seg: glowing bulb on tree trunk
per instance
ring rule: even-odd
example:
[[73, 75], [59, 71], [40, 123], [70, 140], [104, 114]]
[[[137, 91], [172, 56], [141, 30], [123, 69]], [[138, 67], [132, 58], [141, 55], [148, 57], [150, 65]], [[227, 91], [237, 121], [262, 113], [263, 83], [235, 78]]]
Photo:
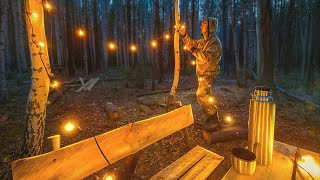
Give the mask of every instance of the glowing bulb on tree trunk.
[[38, 18], [38, 14], [34, 12], [35, 13], [30, 14], [33, 16], [31, 17]]
[[214, 98], [213, 97], [209, 97], [208, 101], [211, 103], [215, 102], [214, 101]]
[[231, 115], [226, 115], [224, 119], [225, 123], [232, 123], [233, 121], [233, 119]]
[[191, 62], [192, 65], [196, 65], [196, 61], [194, 60], [192, 61]]
[[38, 43], [40, 47], [44, 47], [46, 45], [42, 42], [40, 42]]
[[185, 50], [187, 50], [187, 46], [186, 45], [182, 48]]

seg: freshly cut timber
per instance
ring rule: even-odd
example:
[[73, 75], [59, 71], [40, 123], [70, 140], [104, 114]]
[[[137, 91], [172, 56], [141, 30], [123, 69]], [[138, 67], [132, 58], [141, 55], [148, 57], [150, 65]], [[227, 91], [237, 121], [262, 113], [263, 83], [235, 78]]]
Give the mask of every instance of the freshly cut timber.
[[118, 118], [120, 117], [120, 113], [119, 108], [112, 103], [111, 102], [107, 102], [105, 106], [105, 111], [106, 111], [109, 118], [112, 119]]
[[216, 131], [212, 132], [204, 130], [203, 131], [203, 137], [205, 141], [209, 144], [217, 143], [218, 142], [231, 141], [233, 140], [244, 139], [248, 137], [248, 130], [246, 127], [236, 126], [225, 126], [227, 127], [222, 127]]
[[87, 139], [52, 152], [32, 157], [17, 160], [12, 163], [12, 169], [13, 179], [81, 179], [132, 154], [133, 154], [153, 143], [174, 133], [194, 123], [191, 105], [187, 105], [178, 109], [161, 115], [137, 122], [134, 122], [127, 125], [103, 134]]

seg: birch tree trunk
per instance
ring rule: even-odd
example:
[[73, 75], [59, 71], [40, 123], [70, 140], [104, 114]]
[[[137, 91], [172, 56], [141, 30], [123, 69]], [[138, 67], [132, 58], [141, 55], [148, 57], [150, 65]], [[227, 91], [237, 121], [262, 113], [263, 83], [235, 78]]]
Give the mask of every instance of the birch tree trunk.
[[[167, 99], [167, 106], [169, 109], [171, 105], [175, 103], [175, 97], [178, 86], [179, 81], [180, 65], [180, 58], [179, 39], [179, 34], [178, 29], [175, 29], [174, 38], [174, 49], [175, 65], [174, 74], [174, 78], [172, 86], [169, 97]], [[175, 21], [177, 28], [180, 23], [179, 4], [179, 0], [174, 0], [175, 14]]]
[[26, 111], [26, 118], [27, 126], [25, 132], [25, 139], [24, 144], [21, 155], [24, 157], [37, 155], [41, 153], [44, 134], [46, 111], [46, 107], [49, 90], [49, 86], [50, 82], [49, 75], [51, 75], [51, 71], [47, 47], [47, 42], [45, 34], [44, 21], [44, 15], [42, 3], [42, 0], [26, 0], [26, 20], [28, 36], [29, 46], [31, 56], [32, 64], [32, 69], [31, 86], [28, 99]]
[[0, 103], [3, 102], [5, 102], [7, 99], [7, 90], [6, 73], [5, 54], [5, 38], [7, 35], [7, 28], [8, 30], [7, 24], [7, 20], [8, 16], [7, 15], [8, 1], [6, 0], [2, 0], [0, 3], [0, 27]]

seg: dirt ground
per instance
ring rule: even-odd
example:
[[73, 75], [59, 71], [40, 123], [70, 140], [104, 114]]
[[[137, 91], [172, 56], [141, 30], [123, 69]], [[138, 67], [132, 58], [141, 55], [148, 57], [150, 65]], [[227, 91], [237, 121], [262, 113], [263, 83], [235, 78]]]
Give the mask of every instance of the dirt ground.
[[[128, 88], [125, 81], [114, 81], [100, 80], [93, 88], [90, 92], [84, 92], [76, 93], [72, 88], [69, 90], [53, 104], [48, 108], [43, 151], [46, 152], [50, 151], [47, 137], [57, 134], [61, 134], [61, 147], [65, 146], [114, 129], [132, 122], [149, 118], [166, 112], [165, 108], [159, 106], [152, 109], [138, 103], [136, 95], [141, 93], [149, 92], [150, 87], [148, 83], [144, 89]], [[273, 96], [277, 105], [276, 110], [275, 140], [316, 152], [320, 153], [320, 111], [316, 109], [279, 92], [274, 92]], [[23, 140], [23, 134], [25, 126], [24, 117], [25, 108], [28, 91], [28, 86], [17, 87], [15, 96], [6, 104], [0, 106], [0, 138], [1, 136], [0, 155], [1, 164], [0, 166], [1, 174], [10, 167], [13, 155], [18, 153]], [[195, 94], [196, 88], [177, 92], [177, 99], [182, 101], [184, 105], [191, 104], [193, 111], [195, 123], [188, 128], [193, 146], [199, 145], [225, 157], [224, 160], [210, 176], [208, 179], [221, 179], [231, 166], [230, 156], [232, 148], [239, 147], [245, 147], [247, 144], [247, 139], [213, 144], [208, 146], [202, 138], [202, 133], [198, 126], [205, 123], [205, 117], [201, 109], [196, 100]], [[161, 170], [187, 152], [181, 133], [178, 132], [149, 146], [141, 151], [141, 158], [138, 163], [136, 171], [136, 175], [143, 179], [147, 179]], [[239, 88], [234, 80], [219, 79], [215, 84], [214, 89], [214, 94], [217, 98], [220, 115], [231, 113], [236, 122], [240, 124], [246, 124], [248, 120], [248, 115], [250, 95], [254, 89], [254, 85], [250, 83], [247, 89]], [[109, 119], [104, 109], [104, 105], [107, 101], [111, 102], [120, 108], [121, 118], [114, 120]], [[87, 179], [101, 179], [105, 173], [111, 171], [115, 168], [121, 167], [122, 160], [113, 165], [102, 170], [86, 178]], [[77, 123], [82, 129], [70, 134], [63, 131], [63, 124], [68, 121], [72, 121]], [[183, 87], [196, 86], [194, 77], [181, 78], [179, 87]], [[168, 93], [147, 96], [164, 103]], [[167, 82], [162, 84], [157, 84], [157, 90], [170, 88], [172, 82]]]

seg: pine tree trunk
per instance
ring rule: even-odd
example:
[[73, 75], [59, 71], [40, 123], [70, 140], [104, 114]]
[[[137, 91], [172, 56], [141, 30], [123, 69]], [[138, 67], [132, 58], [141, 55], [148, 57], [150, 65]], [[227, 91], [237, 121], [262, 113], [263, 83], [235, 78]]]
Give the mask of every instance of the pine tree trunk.
[[271, 9], [272, 5], [272, 1], [270, 0], [258, 0], [258, 31], [257, 29], [258, 35], [258, 41], [257, 39], [258, 47], [259, 59], [257, 59], [258, 65], [258, 78], [259, 84], [268, 86], [273, 87], [274, 85], [274, 62], [272, 54], [272, 11]]
[[[22, 152], [22, 157], [37, 155], [41, 153], [44, 134], [45, 123], [46, 113], [46, 107], [49, 90], [49, 86], [50, 82], [49, 75], [51, 75], [51, 71], [47, 47], [47, 42], [45, 34], [44, 21], [44, 14], [42, 4], [42, 0], [26, 0], [26, 20], [28, 36], [29, 45], [32, 62], [32, 82], [28, 99], [26, 113], [26, 117], [27, 127], [25, 133], [25, 140]], [[39, 17], [34, 17], [31, 13], [37, 13]], [[40, 46], [42, 42], [44, 46]]]
[[7, 36], [8, 30], [7, 23], [8, 13], [7, 15], [8, 1], [6, 0], [2, 0], [0, 4], [0, 48], [0, 103], [2, 103], [6, 101], [8, 96], [7, 88], [6, 75], [5, 53], [5, 37]]

